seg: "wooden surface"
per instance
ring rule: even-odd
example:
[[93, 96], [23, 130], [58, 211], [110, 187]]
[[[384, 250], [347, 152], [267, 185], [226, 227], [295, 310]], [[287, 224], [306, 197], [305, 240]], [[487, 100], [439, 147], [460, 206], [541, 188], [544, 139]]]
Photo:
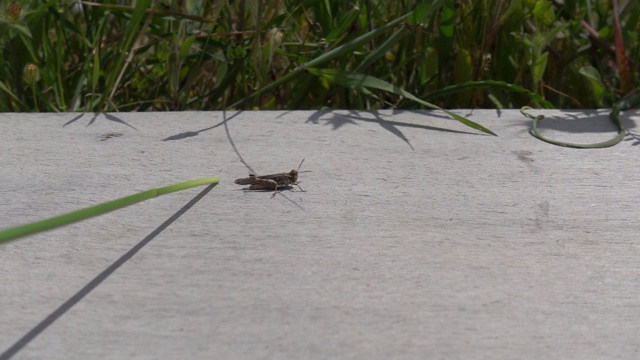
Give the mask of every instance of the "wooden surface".
[[[457, 110], [499, 134], [499, 138], [480, 134], [437, 112], [400, 111], [115, 113], [111, 114], [0, 114], [0, 228], [18, 225], [142, 191], [201, 177], [221, 176], [221, 183], [212, 189], [198, 188], [164, 196], [77, 224], [0, 245], [0, 358], [33, 359], [170, 359], [326, 358], [505, 359], [592, 359], [637, 358], [640, 348], [640, 220], [639, 111], [625, 112], [621, 118], [631, 135], [617, 147], [595, 150], [564, 149], [538, 141], [529, 134], [531, 123], [516, 110]], [[561, 140], [586, 143], [606, 140], [616, 134], [605, 110], [597, 111], [544, 111], [543, 133]], [[294, 170], [305, 157], [299, 180], [307, 192], [285, 191], [271, 200], [271, 192], [248, 192], [232, 181], [249, 173], [241, 158], [259, 174]]]

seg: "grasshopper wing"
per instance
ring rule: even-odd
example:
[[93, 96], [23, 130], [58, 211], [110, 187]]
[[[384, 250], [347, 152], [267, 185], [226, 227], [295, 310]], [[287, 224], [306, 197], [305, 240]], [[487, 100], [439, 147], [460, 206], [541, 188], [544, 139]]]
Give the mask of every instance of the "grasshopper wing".
[[252, 174], [250, 174], [249, 177], [245, 178], [240, 178], [235, 180], [235, 184], [242, 185], [248, 185], [255, 184], [256, 182], [256, 176]]

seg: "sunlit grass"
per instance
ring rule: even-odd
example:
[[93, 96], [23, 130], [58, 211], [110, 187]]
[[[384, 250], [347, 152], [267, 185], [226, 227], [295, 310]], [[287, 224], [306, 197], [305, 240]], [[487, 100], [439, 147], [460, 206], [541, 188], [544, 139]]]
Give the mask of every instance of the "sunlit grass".
[[[525, 105], [541, 106], [544, 101], [559, 107], [584, 108], [609, 107], [638, 85], [640, 50], [640, 1], [617, 0], [621, 38], [617, 39], [612, 1], [484, 0], [451, 0], [413, 1], [201, 1], [137, 1], [134, 8], [129, 1], [82, 2], [33, 0], [8, 2], [0, 10], [0, 111], [91, 111], [220, 110], [235, 104], [235, 108], [278, 109], [324, 109], [427, 108], [420, 102], [379, 89], [363, 92], [305, 71], [302, 65], [360, 74], [389, 83], [421, 99], [446, 108], [518, 108]], [[28, 64], [36, 67], [40, 79], [32, 82], [24, 81]], [[465, 83], [465, 91], [455, 86]]]
[[0, 229], [0, 244], [4, 243], [37, 233], [50, 230], [84, 220], [126, 207], [155, 197], [204, 185], [216, 185], [220, 182], [220, 177], [211, 177], [198, 179], [146, 191], [89, 207], [38, 221], [6, 229]]

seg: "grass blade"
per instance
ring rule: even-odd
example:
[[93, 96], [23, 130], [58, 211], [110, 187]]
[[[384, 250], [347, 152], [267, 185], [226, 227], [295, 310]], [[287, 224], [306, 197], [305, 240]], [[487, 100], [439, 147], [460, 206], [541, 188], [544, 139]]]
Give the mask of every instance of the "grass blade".
[[134, 40], [142, 35], [144, 31], [140, 32], [143, 26], [143, 18], [147, 10], [150, 6], [152, 0], [139, 0], [136, 4], [125, 32], [124, 37], [120, 51], [107, 78], [105, 88], [111, 91], [109, 97], [102, 97], [100, 101], [100, 106], [106, 101], [112, 102], [111, 101], [118, 88], [120, 80], [124, 73], [128, 64], [125, 60], [128, 58], [131, 59], [135, 53]]
[[335, 83], [339, 84], [363, 93], [368, 93], [368, 88], [373, 88], [396, 94], [417, 102], [429, 108], [433, 109], [442, 110], [450, 116], [467, 126], [495, 136], [498, 136], [490, 130], [480, 125], [461, 116], [418, 98], [404, 89], [372, 76], [342, 70], [332, 69], [306, 69], [311, 73]]
[[353, 51], [370, 40], [399, 24], [412, 14], [411, 12], [392, 21], [381, 27], [371, 31], [328, 52], [302, 65], [293, 71], [280, 78], [274, 82], [262, 88], [229, 106], [228, 108], [234, 108], [260, 95], [272, 90], [289, 81], [300, 74], [306, 69], [315, 67]]
[[515, 85], [500, 81], [490, 80], [486, 80], [484, 81], [472, 81], [443, 88], [432, 92], [426, 95], [425, 99], [432, 99], [441, 96], [469, 89], [480, 88], [499, 88], [507, 91], [514, 92], [526, 95], [532, 100], [538, 103], [546, 109], [552, 109], [554, 108], [553, 104], [543, 98], [539, 95], [532, 92], [518, 85]]
[[2, 230], [0, 232], [0, 244], [26, 236], [64, 226], [96, 216], [132, 205], [158, 196], [199, 186], [219, 183], [220, 177], [212, 177], [193, 180], [160, 188], [153, 189], [118, 199], [50, 218], [19, 226]]

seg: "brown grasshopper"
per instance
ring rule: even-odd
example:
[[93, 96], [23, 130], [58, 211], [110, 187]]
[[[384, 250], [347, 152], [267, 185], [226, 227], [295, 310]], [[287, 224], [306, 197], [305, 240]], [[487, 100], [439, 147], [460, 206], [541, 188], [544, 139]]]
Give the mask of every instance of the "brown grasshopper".
[[298, 176], [300, 168], [305, 159], [303, 159], [300, 164], [297, 170], [292, 170], [287, 173], [280, 173], [260, 176], [253, 174], [249, 174], [249, 177], [236, 179], [234, 183], [241, 185], [250, 185], [248, 190], [274, 190], [273, 199], [279, 188], [284, 188], [289, 187], [292, 185], [296, 185], [302, 192], [306, 192], [298, 185]]

